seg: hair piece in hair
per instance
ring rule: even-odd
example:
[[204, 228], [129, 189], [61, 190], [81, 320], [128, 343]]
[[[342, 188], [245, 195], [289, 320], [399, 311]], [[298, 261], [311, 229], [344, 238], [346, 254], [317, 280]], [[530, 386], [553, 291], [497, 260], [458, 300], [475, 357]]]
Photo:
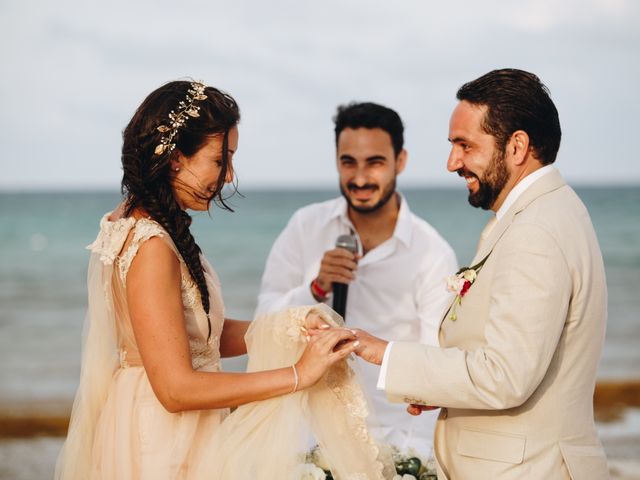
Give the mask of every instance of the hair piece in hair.
[[[170, 143], [175, 144], [175, 148], [166, 148], [157, 155], [156, 150], [167, 132], [157, 128], [165, 124], [170, 115], [190, 93], [193, 83], [188, 81], [175, 81], [166, 84], [152, 92], [140, 105], [123, 133], [122, 162], [123, 169], [122, 190], [125, 197], [126, 209], [125, 214], [129, 215], [136, 209], [141, 209], [153, 218], [169, 233], [199, 290], [203, 307], [208, 317], [209, 307], [209, 294], [200, 257], [201, 251], [190, 231], [191, 217], [181, 209], [175, 198], [172, 183], [171, 160], [180, 152], [189, 158], [203, 147], [212, 135], [223, 135], [223, 145], [226, 145], [229, 130], [238, 124], [240, 117], [239, 107], [231, 96], [213, 87], [206, 87], [198, 96], [198, 116], [189, 115], [189, 120], [176, 128]], [[230, 210], [222, 193], [229, 166], [228, 150], [223, 147], [221, 172], [214, 192], [206, 201], [213, 201], [223, 208]], [[209, 336], [211, 332], [211, 325], [209, 321]]]

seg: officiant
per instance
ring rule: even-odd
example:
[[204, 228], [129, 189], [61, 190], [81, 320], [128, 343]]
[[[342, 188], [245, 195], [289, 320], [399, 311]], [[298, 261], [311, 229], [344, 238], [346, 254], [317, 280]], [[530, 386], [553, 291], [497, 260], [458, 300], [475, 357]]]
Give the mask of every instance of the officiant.
[[[408, 154], [404, 147], [404, 128], [401, 118], [394, 110], [375, 103], [352, 103], [339, 107], [334, 118], [335, 126], [336, 161], [341, 196], [327, 201], [306, 206], [296, 212], [275, 242], [267, 260], [258, 301], [257, 314], [278, 311], [290, 305], [306, 305], [324, 301], [332, 306], [334, 299], [334, 284], [348, 285], [345, 316], [347, 327], [365, 329], [382, 337], [437, 345], [437, 325], [451, 297], [442, 284], [442, 279], [457, 268], [456, 258], [451, 248], [432, 226], [411, 212], [407, 199], [396, 190], [397, 178], [407, 164]], [[381, 433], [385, 440], [402, 450], [413, 448], [425, 458], [432, 454], [434, 417], [417, 419], [409, 417], [402, 406], [389, 404], [383, 393], [376, 390], [377, 368], [361, 361], [366, 391], [374, 406], [374, 414], [381, 426]], [[345, 234], [355, 236], [356, 252], [336, 246], [336, 238]]]

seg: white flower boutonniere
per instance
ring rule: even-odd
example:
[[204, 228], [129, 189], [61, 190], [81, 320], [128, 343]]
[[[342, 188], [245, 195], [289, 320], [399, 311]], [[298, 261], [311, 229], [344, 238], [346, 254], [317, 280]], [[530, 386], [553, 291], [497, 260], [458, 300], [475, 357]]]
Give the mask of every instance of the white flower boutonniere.
[[485, 258], [477, 264], [471, 267], [463, 267], [455, 274], [447, 278], [446, 282], [448, 291], [457, 294], [451, 307], [451, 313], [449, 317], [453, 322], [458, 318], [455, 311], [457, 306], [461, 304], [462, 298], [469, 290], [472, 285], [475, 281], [479, 272], [482, 268], [491, 253], [490, 251]]

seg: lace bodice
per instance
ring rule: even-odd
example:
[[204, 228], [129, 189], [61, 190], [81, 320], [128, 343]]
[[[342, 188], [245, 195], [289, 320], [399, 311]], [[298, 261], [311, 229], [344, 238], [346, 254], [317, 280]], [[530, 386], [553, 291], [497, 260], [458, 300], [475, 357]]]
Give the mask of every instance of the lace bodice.
[[[168, 233], [161, 225], [150, 219], [123, 218], [116, 221], [109, 221], [109, 214], [105, 214], [100, 223], [100, 231], [95, 241], [87, 248], [100, 257], [100, 261], [114, 270], [110, 280], [105, 279], [104, 288], [107, 304], [112, 306], [116, 324], [120, 362], [122, 368], [141, 365], [126, 303], [126, 282], [129, 269], [141, 245], [152, 237], [158, 237], [165, 241], [175, 253], [180, 262], [181, 274], [181, 293], [187, 332], [189, 339], [193, 369], [218, 370], [220, 361], [219, 345], [224, 319], [224, 310], [218, 277], [204, 257], [200, 257], [204, 267], [210, 299], [210, 309], [211, 335], [208, 339], [208, 326], [207, 317], [202, 305], [200, 293], [188, 270], [187, 266]], [[130, 237], [127, 247], [123, 249]]]

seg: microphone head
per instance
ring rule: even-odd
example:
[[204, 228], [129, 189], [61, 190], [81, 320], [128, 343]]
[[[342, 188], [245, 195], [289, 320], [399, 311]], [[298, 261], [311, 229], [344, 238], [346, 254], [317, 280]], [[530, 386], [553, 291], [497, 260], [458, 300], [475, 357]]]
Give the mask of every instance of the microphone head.
[[335, 246], [338, 248], [343, 248], [348, 250], [353, 253], [357, 253], [358, 249], [356, 236], [346, 234], [345, 235], [341, 235], [337, 238]]

